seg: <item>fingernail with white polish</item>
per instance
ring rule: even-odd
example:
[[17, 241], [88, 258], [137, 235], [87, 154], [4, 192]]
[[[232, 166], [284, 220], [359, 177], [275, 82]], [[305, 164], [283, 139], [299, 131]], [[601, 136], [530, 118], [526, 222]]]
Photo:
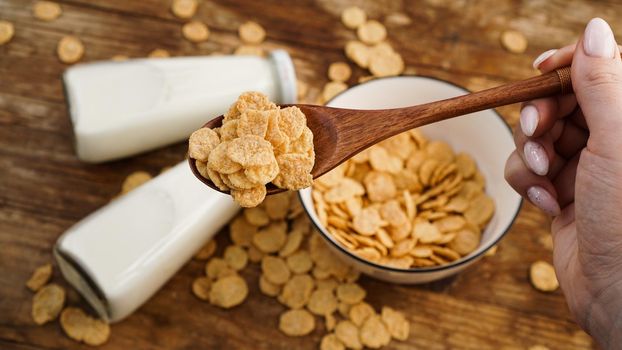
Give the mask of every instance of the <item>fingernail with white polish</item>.
[[528, 167], [538, 175], [543, 176], [547, 174], [549, 169], [549, 160], [547, 155], [543, 147], [539, 143], [531, 141], [526, 141], [524, 148], [524, 156]]
[[612, 31], [607, 22], [600, 18], [593, 18], [588, 24], [585, 30], [584, 35], [583, 44], [586, 54], [593, 57], [608, 58], [614, 58], [615, 52], [616, 42]]
[[555, 49], [551, 49], [551, 50], [546, 51], [539, 55], [533, 62], [533, 64], [532, 64], [534, 69], [538, 69], [540, 65], [541, 64], [546, 60], [556, 53], [559, 50]]
[[537, 186], [532, 186], [527, 191], [527, 195], [530, 201], [536, 206], [546, 213], [552, 216], [556, 216], [560, 214], [560, 207], [555, 198], [547, 191], [541, 187]]
[[537, 127], [539, 119], [539, 115], [538, 111], [536, 107], [532, 105], [527, 105], [520, 111], [520, 122], [521, 128], [523, 132], [526, 136], [532, 136], [534, 133]]

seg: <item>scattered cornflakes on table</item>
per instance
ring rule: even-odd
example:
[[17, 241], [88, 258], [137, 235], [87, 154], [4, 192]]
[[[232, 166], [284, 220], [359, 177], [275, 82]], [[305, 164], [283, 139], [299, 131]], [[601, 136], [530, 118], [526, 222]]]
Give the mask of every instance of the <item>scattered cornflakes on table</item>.
[[308, 218], [301, 209], [299, 200], [294, 192], [285, 192], [267, 197], [258, 207], [244, 209], [229, 223], [229, 237], [232, 243], [225, 247], [222, 257], [213, 257], [207, 262], [204, 275], [197, 277], [190, 288], [197, 298], [207, 301], [216, 306], [227, 308], [242, 304], [247, 296], [248, 290], [241, 275], [250, 263], [259, 265], [261, 273], [258, 283], [259, 289], [263, 295], [274, 298], [288, 309], [279, 315], [278, 328], [286, 335], [294, 337], [307, 335], [317, 329], [320, 322], [325, 322], [326, 334], [319, 345], [321, 349], [343, 349], [354, 346], [380, 346], [388, 344], [391, 339], [407, 340], [411, 325], [404, 314], [386, 306], [379, 312], [364, 301], [367, 293], [356, 281], [360, 274], [332, 253], [318, 232], [312, 229]]

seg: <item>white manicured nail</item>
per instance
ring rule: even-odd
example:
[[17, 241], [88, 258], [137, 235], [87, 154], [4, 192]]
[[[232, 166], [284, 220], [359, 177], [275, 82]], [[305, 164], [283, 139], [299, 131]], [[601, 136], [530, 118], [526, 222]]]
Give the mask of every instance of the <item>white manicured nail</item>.
[[606, 58], [613, 58], [615, 54], [616, 42], [612, 31], [607, 22], [600, 18], [593, 18], [586, 27], [584, 34], [583, 46], [586, 54], [593, 57]]
[[523, 132], [526, 136], [532, 136], [536, 130], [539, 120], [539, 115], [538, 111], [536, 107], [532, 105], [527, 105], [520, 111], [520, 122], [521, 128]]
[[552, 216], [556, 216], [560, 214], [561, 210], [559, 205], [554, 197], [547, 191], [541, 187], [537, 186], [533, 186], [527, 190], [527, 194], [530, 201], [536, 206], [546, 213]]
[[543, 147], [539, 143], [531, 141], [526, 141], [524, 148], [524, 155], [526, 162], [528, 166], [532, 171], [538, 175], [543, 176], [547, 174], [549, 169], [549, 160], [547, 155]]
[[559, 50], [555, 49], [551, 49], [551, 50], [546, 51], [539, 55], [533, 62], [533, 64], [532, 64], [534, 69], [538, 69], [540, 65], [541, 64], [546, 60], [556, 53]]

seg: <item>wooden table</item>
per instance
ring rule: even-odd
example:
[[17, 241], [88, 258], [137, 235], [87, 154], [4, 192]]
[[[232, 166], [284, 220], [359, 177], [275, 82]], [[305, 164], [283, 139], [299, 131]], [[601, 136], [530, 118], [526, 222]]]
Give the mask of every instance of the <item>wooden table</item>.
[[[11, 43], [0, 47], [0, 349], [69, 349], [88, 348], [66, 338], [57, 322], [37, 327], [30, 318], [31, 294], [23, 285], [34, 268], [52, 260], [51, 249], [58, 236], [74, 223], [106, 203], [119, 191], [121, 182], [131, 171], [146, 170], [156, 175], [162, 167], [175, 164], [184, 158], [185, 145], [179, 144], [125, 160], [99, 165], [82, 164], [74, 154], [71, 128], [59, 78], [67, 66], [59, 62], [54, 52], [59, 39], [66, 34], [77, 34], [86, 44], [85, 61], [104, 60], [118, 54], [144, 58], [152, 49], [163, 48], [175, 55], [203, 55], [216, 52], [230, 53], [238, 46], [237, 27], [251, 18], [266, 28], [268, 35], [264, 48], [286, 48], [293, 56], [300, 79], [312, 85], [309, 98], [312, 102], [327, 79], [325, 72], [331, 62], [344, 60], [343, 45], [355, 35], [338, 21], [341, 10], [353, 2], [362, 6], [372, 18], [380, 19], [397, 12], [408, 14], [413, 23], [405, 26], [388, 25], [390, 43], [402, 54], [410, 71], [435, 76], [475, 90], [536, 74], [530, 63], [540, 52], [574, 42], [591, 16], [602, 16], [622, 31], [622, 4], [606, 1], [429, 0], [425, 1], [371, 0], [347, 1], [330, 0], [302, 1], [270, 0], [203, 0], [196, 18], [206, 21], [212, 33], [208, 41], [197, 46], [183, 39], [180, 30], [183, 21], [169, 13], [169, 0], [60, 0], [64, 14], [54, 22], [41, 22], [32, 18], [30, 0], [0, 0], [0, 18], [14, 22], [17, 33]], [[533, 290], [528, 281], [528, 266], [537, 259], [551, 260], [551, 251], [542, 242], [549, 230], [549, 219], [526, 203], [510, 232], [502, 242], [496, 255], [486, 258], [454, 278], [422, 286], [396, 286], [365, 278], [360, 281], [369, 292], [369, 301], [377, 307], [386, 304], [406, 311], [411, 322], [411, 335], [408, 342], [391, 342], [390, 349], [522, 349], [541, 343], [552, 349], [593, 349], [592, 339], [579, 329], [568, 312], [561, 290], [547, 295]], [[315, 349], [324, 330], [318, 329], [310, 336], [289, 339], [277, 330], [277, 317], [284, 308], [275, 300], [261, 295], [257, 289], [257, 268], [246, 272], [253, 293], [243, 306], [227, 312], [200, 302], [188, 292], [192, 279], [201, 273], [204, 264], [192, 260], [152, 299], [128, 319], [112, 326], [112, 336], [104, 349]], [[530, 39], [525, 55], [510, 54], [499, 46], [499, 34], [506, 29], [519, 29]], [[517, 105], [498, 109], [513, 126], [519, 117]], [[69, 292], [69, 304], [85, 305], [75, 292]], [[367, 73], [357, 68], [350, 84]], [[57, 271], [55, 281], [62, 281]]]

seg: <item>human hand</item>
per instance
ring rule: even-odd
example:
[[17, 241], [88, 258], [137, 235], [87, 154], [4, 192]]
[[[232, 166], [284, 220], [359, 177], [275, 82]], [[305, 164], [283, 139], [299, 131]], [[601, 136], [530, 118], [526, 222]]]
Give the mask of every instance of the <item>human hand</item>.
[[605, 349], [622, 349], [622, 62], [619, 49], [609, 25], [597, 17], [589, 22], [582, 37], [577, 44], [545, 52], [534, 61], [534, 67], [546, 72], [571, 64], [573, 89], [575, 93], [530, 101], [522, 106], [520, 124], [514, 135], [516, 148], [506, 163], [505, 175], [508, 182], [517, 192], [548, 214], [554, 216], [551, 229], [554, 243], [554, 263], [558, 279], [570, 309], [580, 325]]

